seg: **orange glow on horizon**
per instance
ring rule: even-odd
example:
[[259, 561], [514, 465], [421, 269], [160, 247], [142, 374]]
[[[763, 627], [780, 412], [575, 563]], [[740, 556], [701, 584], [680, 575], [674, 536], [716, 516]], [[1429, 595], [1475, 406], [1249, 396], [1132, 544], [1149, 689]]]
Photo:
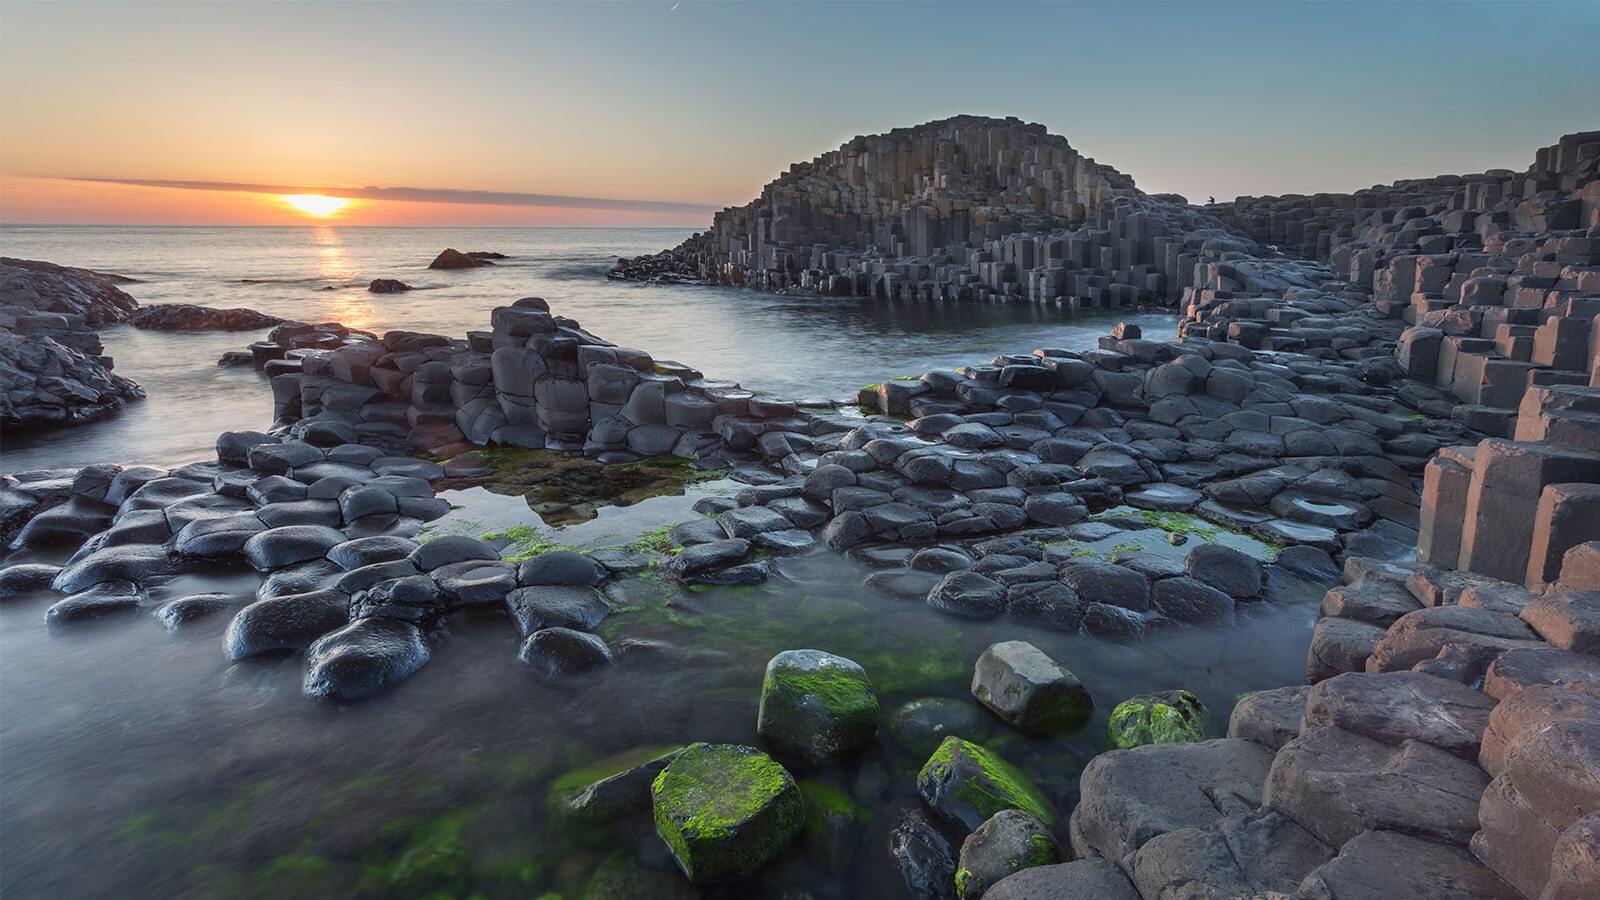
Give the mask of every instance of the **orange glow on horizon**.
[[318, 218], [286, 202], [287, 195], [242, 192], [184, 190], [164, 187], [109, 184], [0, 173], [0, 225], [40, 224], [333, 226], [514, 227], [646, 227], [703, 228], [709, 225], [710, 216], [654, 212], [522, 206], [506, 206], [333, 198], [347, 203], [336, 215]]
[[335, 215], [351, 202], [347, 199], [315, 194], [296, 194], [292, 195], [281, 195], [280, 199], [293, 208], [312, 217], [325, 218]]

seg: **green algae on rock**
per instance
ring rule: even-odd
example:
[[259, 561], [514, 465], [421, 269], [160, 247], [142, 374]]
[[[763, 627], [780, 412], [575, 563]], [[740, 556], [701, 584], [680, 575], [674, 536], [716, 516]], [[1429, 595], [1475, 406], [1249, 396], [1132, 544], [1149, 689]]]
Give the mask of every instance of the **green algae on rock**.
[[699, 891], [672, 872], [641, 867], [630, 853], [617, 851], [608, 856], [595, 870], [583, 890], [582, 900], [693, 900], [701, 895]]
[[805, 811], [800, 789], [791, 775], [775, 761], [754, 747], [693, 743], [656, 776], [652, 790], [655, 828], [688, 879], [701, 882], [733, 881], [750, 876], [774, 859], [804, 827]]
[[869, 743], [876, 734], [879, 710], [876, 692], [862, 667], [850, 660], [818, 650], [785, 650], [768, 661], [763, 682], [756, 730], [782, 754], [815, 765], [846, 756]]
[[1005, 809], [1020, 809], [1031, 814], [1052, 828], [1058, 820], [1058, 815], [1053, 805], [1031, 781], [1012, 765], [983, 746], [954, 736], [946, 738], [928, 759], [917, 776], [918, 790], [926, 804], [948, 822], [970, 833], [993, 815]]
[[1010, 809], [994, 814], [967, 837], [960, 848], [959, 864], [954, 877], [956, 893], [959, 900], [976, 900], [997, 882], [1022, 869], [1062, 862], [1062, 850], [1049, 829], [1034, 816], [1022, 810]]
[[1194, 694], [1185, 689], [1149, 694], [1141, 694], [1119, 703], [1113, 710], [1109, 719], [1107, 731], [1112, 746], [1119, 750], [1150, 744], [1205, 741], [1204, 730], [1205, 708]]

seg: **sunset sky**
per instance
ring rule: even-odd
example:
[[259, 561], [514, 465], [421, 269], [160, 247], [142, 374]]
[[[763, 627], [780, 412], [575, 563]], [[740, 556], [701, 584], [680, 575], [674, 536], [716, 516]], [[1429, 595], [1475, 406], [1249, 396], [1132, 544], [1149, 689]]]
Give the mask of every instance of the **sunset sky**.
[[828, 3], [316, 4], [15, 2], [0, 3], [0, 223], [279, 224], [314, 218], [282, 199], [285, 194], [336, 194], [353, 198], [328, 218], [350, 224], [705, 225], [716, 207], [746, 202], [791, 162], [813, 157], [853, 136], [960, 113], [1020, 116], [1066, 136], [1079, 150], [1130, 173], [1145, 190], [1208, 196], [1354, 189], [1406, 177], [1528, 166], [1534, 149], [1564, 133], [1600, 127], [1600, 3], [1183, 5]]

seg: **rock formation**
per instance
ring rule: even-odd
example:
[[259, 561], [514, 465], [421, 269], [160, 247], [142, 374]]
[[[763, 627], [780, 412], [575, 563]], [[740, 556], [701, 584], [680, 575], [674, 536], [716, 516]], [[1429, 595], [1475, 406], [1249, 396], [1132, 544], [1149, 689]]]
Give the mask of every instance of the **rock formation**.
[[89, 327], [124, 321], [138, 308], [137, 302], [116, 285], [130, 283], [132, 279], [85, 269], [61, 266], [46, 262], [0, 257], [0, 306], [15, 306], [26, 310], [79, 316]]
[[427, 268], [438, 270], [449, 270], [471, 268], [493, 265], [486, 253], [465, 253], [452, 249], [445, 249], [430, 264]]
[[141, 307], [126, 321], [134, 327], [164, 331], [241, 331], [267, 328], [283, 323], [283, 319], [246, 308], [218, 308], [187, 304], [158, 304]]
[[616, 275], [648, 280], [693, 279], [772, 290], [801, 289], [831, 295], [895, 299], [1014, 300], [1078, 307], [1114, 307], [1175, 302], [1201, 257], [1254, 246], [1179, 197], [1145, 195], [1128, 176], [1078, 153], [1062, 138], [1021, 120], [960, 116], [883, 134], [859, 137], [778, 177], [750, 204], [717, 213], [712, 229], [663, 254], [618, 262]]

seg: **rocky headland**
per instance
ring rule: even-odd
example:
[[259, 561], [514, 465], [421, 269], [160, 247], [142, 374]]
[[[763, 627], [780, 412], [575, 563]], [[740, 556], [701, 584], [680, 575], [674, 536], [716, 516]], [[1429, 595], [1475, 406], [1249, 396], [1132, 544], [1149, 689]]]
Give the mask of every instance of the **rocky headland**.
[[[787, 560], [845, 552], [876, 567], [864, 587], [959, 622], [991, 620], [1124, 642], [1178, 629], [1219, 630], [1308, 584], [1326, 592], [1307, 653], [1306, 682], [1242, 697], [1219, 738], [1188, 691], [1109, 698], [1027, 641], [999, 641], [972, 661], [972, 698], [998, 729], [1045, 735], [1079, 728], [1096, 702], [1113, 704], [1106, 751], [1084, 765], [1074, 790], [1047, 792], [966, 729], [961, 706], [880, 710], [871, 667], [800, 647], [771, 658], [746, 745], [697, 743], [571, 781], [561, 813], [591, 824], [646, 810], [666, 851], [691, 882], [745, 880], [794, 846], [817, 859], [862, 833], [855, 799], [790, 775], [821, 764], [848, 766], [884, 722], [927, 755], [914, 780], [923, 805], [896, 821], [879, 856], [917, 897], [1469, 897], [1584, 898], [1600, 883], [1600, 266], [1600, 132], [1564, 136], [1523, 171], [1403, 183], [1354, 194], [1240, 200], [1203, 209], [1136, 190], [1131, 179], [1020, 121], [962, 117], [856, 140], [790, 172], [675, 251], [618, 264], [620, 274], [897, 300], [1002, 300], [1082, 307], [1176, 304], [1184, 314], [1178, 342], [1153, 341], [1122, 325], [1093, 349], [1021, 348], [975, 365], [875, 383], [847, 404], [769, 398], [594, 335], [538, 297], [495, 308], [487, 330], [452, 336], [284, 324], [249, 352], [271, 380], [277, 420], [260, 432], [222, 434], [215, 458], [172, 469], [114, 465], [8, 475], [0, 487], [0, 525], [13, 549], [78, 548], [68, 560], [0, 568], [0, 594], [50, 590], [52, 625], [139, 610], [151, 585], [202, 566], [247, 565], [262, 575], [255, 598], [179, 597], [157, 613], [175, 629], [195, 616], [231, 615], [224, 650], [232, 659], [303, 651], [305, 693], [357, 700], [394, 688], [429, 662], [431, 641], [464, 609], [502, 609], [533, 677], [577, 684], [586, 670], [635, 664], [653, 648], [600, 636], [610, 583], [645, 572], [681, 585], [741, 585], [785, 578]], [[588, 553], [556, 549], [507, 560], [501, 542], [459, 535], [423, 540], [422, 524], [447, 514], [443, 479], [481, 477], [518, 452], [581, 453], [610, 466], [676, 456], [745, 485], [655, 543]]]

